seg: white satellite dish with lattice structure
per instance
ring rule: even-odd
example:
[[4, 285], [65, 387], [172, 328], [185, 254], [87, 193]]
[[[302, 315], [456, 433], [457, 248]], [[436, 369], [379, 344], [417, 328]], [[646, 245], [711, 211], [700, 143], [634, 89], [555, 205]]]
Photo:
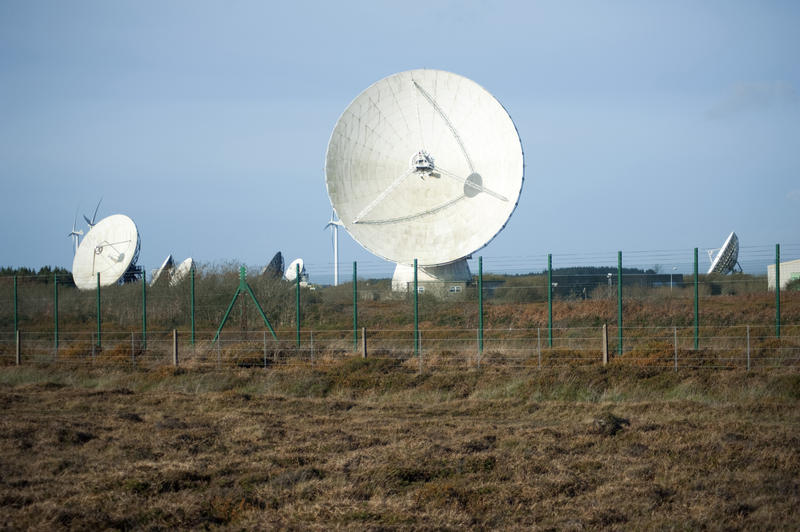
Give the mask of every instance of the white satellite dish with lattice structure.
[[341, 222], [354, 239], [378, 257], [397, 263], [392, 287], [405, 290], [413, 275], [412, 262], [417, 258], [423, 278], [433, 280], [471, 280], [466, 258], [488, 244], [503, 228], [516, 207], [524, 179], [524, 156], [516, 127], [502, 105], [485, 89], [465, 77], [439, 70], [413, 70], [395, 74], [377, 82], [363, 92], [346, 108], [333, 129], [326, 155], [326, 186], [332, 204]]
[[195, 264], [193, 258], [189, 257], [182, 261], [178, 266], [173, 269], [171, 273], [169, 282], [170, 286], [176, 286], [182, 281], [189, 275], [191, 271], [195, 269]]
[[[738, 271], [742, 271], [738, 263], [739, 244], [739, 240], [735, 232], [731, 232], [725, 241], [722, 247], [718, 250], [708, 250], [709, 259], [711, 260], [711, 264], [707, 273], [708, 274], [716, 273], [721, 274], [727, 274], [733, 272], [738, 268]], [[714, 257], [714, 251], [717, 251], [716, 255]]]

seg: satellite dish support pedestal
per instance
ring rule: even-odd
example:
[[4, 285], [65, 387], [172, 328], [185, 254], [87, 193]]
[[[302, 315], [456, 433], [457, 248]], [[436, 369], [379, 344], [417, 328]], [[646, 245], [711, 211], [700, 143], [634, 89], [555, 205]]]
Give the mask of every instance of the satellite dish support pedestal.
[[239, 284], [227, 310], [212, 341], [213, 344], [218, 340], [220, 333], [226, 322], [240, 293], [245, 292], [249, 294], [264, 322], [275, 340], [278, 341], [276, 334], [258, 301], [257, 300], [250, 286], [246, 281], [246, 269], [243, 265], [240, 269], [240, 273]]

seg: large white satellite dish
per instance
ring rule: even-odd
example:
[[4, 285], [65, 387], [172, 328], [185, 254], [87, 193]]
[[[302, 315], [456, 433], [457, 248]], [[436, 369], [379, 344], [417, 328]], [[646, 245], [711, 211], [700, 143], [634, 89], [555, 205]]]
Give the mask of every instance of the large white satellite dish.
[[136, 225], [128, 216], [117, 214], [103, 219], [95, 224], [81, 241], [74, 258], [72, 267], [73, 279], [77, 287], [82, 290], [94, 289], [97, 285], [97, 273], [100, 273], [100, 286], [109, 286], [119, 281], [128, 281], [138, 278], [139, 271], [136, 265], [140, 248], [140, 239]]
[[[710, 274], [714, 273], [725, 274], [733, 272], [738, 265], [739, 240], [735, 232], [731, 232], [716, 255], [712, 258], [714, 250], [708, 250], [709, 257], [711, 260], [711, 265], [707, 273]], [[742, 271], [740, 265], [738, 270]]]
[[303, 282], [307, 282], [308, 278], [308, 274], [305, 268], [303, 258], [297, 258], [289, 264], [284, 273], [284, 278], [289, 281], [295, 281], [297, 278], [297, 271], [299, 265], [300, 279], [301, 283]]
[[436, 70], [413, 70], [395, 74], [381, 80], [366, 89], [346, 108], [333, 129], [326, 155], [326, 186], [332, 205], [345, 228], [363, 247], [382, 258], [398, 263], [392, 286], [401, 287], [413, 272], [409, 267], [415, 259], [430, 278], [470, 280], [466, 258], [489, 243], [505, 225], [516, 207], [524, 178], [523, 151], [516, 128], [507, 112], [491, 94], [473, 81], [452, 73]]
[[153, 287], [159, 279], [163, 273], [171, 271], [174, 266], [174, 261], [172, 255], [168, 254], [160, 267], [154, 271], [150, 284]]
[[191, 270], [195, 269], [195, 265], [193, 259], [190, 257], [180, 263], [177, 267], [173, 269], [171, 273], [169, 282], [170, 286], [174, 286], [178, 284], [189, 274]]

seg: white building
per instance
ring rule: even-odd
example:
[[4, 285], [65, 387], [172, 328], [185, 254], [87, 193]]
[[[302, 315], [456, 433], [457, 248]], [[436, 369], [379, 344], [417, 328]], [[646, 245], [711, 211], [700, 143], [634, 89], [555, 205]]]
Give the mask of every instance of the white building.
[[[780, 263], [780, 286], [782, 290], [791, 281], [800, 278], [800, 259]], [[768, 289], [771, 290], [775, 290], [775, 264], [767, 265]]]

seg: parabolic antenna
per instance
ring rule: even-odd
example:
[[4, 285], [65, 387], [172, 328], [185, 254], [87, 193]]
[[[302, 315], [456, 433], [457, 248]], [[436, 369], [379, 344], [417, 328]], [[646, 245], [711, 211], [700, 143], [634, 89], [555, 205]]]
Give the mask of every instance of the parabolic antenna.
[[190, 257], [180, 263], [177, 267], [173, 269], [170, 278], [169, 286], [174, 286], [181, 282], [189, 273], [189, 272], [195, 268], [194, 260]]
[[172, 270], [174, 263], [173, 257], [170, 253], [165, 259], [160, 267], [154, 271], [150, 284], [152, 287], [157, 282], [163, 273]]
[[119, 281], [131, 281], [137, 279], [139, 271], [136, 264], [140, 248], [140, 239], [136, 225], [128, 216], [117, 214], [105, 218], [96, 223], [81, 241], [74, 258], [72, 267], [73, 279], [77, 287], [82, 290], [94, 289], [97, 285], [97, 274], [100, 273], [100, 286], [109, 286]]
[[[707, 273], [710, 274], [714, 273], [723, 274], [731, 273], [738, 265], [739, 240], [735, 232], [731, 232], [718, 252], [711, 261], [711, 265]], [[714, 250], [708, 250], [710, 260]], [[742, 271], [740, 265], [738, 270]]]
[[297, 268], [299, 265], [300, 277], [300, 281], [305, 283], [308, 279], [308, 274], [305, 268], [303, 258], [298, 258], [293, 261], [290, 264], [286, 269], [284, 274], [284, 278], [289, 281], [295, 281], [297, 278]]
[[279, 250], [273, 257], [269, 263], [262, 269], [261, 274], [263, 275], [267, 275], [274, 278], [280, 278], [283, 274], [285, 265], [284, 260], [282, 254]]
[[469, 280], [466, 257], [488, 244], [503, 228], [516, 207], [524, 178], [523, 151], [515, 125], [502, 105], [486, 90], [471, 80], [452, 73], [436, 70], [413, 70], [395, 74], [381, 80], [366, 89], [346, 108], [333, 129], [326, 155], [326, 187], [336, 214], [352, 237], [373, 254], [399, 264], [394, 277], [405, 277], [414, 259], [433, 277]]

